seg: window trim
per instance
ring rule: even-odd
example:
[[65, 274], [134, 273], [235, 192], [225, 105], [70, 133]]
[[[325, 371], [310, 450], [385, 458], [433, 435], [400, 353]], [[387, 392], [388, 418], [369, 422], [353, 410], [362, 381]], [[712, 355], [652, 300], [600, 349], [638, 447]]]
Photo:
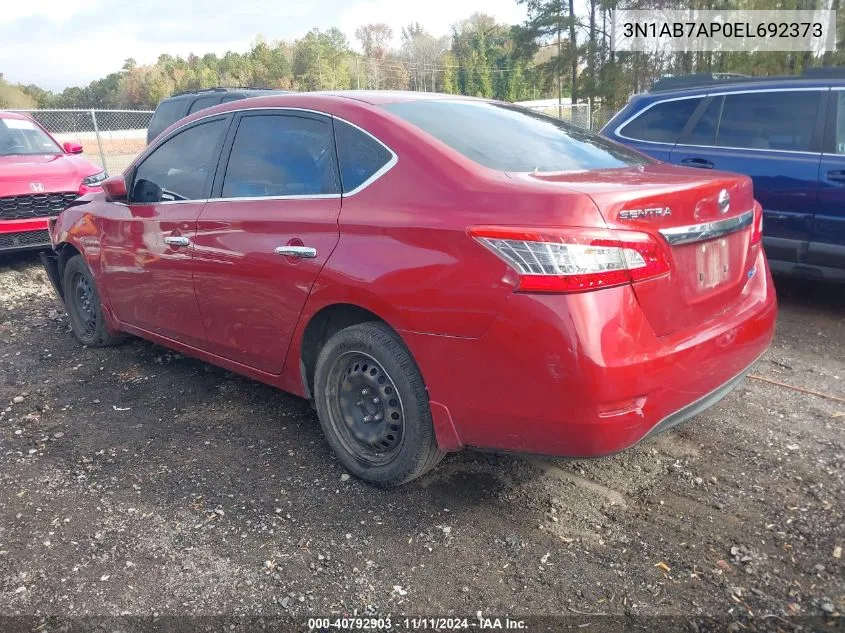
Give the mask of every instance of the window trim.
[[[614, 135], [629, 141], [674, 147], [713, 149], [760, 152], [774, 152], [790, 154], [811, 155], [821, 155], [821, 151], [801, 150], [791, 150], [756, 148], [748, 148], [727, 146], [686, 144], [678, 142], [674, 143], [669, 143], [657, 141], [645, 141], [625, 136], [620, 133], [621, 128], [640, 116], [652, 107], [662, 103], [694, 98], [703, 98], [741, 94], [749, 94], [779, 92], [805, 92], [816, 91], [824, 93], [834, 89], [845, 90], [845, 87], [834, 88], [828, 87], [800, 87], [798, 88], [773, 88], [710, 92], [689, 96], [660, 100], [654, 102], [639, 112], [633, 115], [615, 128]], [[821, 111], [825, 106], [825, 102], [822, 94], [819, 105]], [[817, 136], [817, 121], [814, 126], [813, 137]]]
[[[355, 189], [349, 192], [343, 192], [341, 182], [341, 194], [325, 194], [331, 198], [339, 197], [344, 198], [356, 195], [371, 185], [391, 170], [398, 163], [399, 157], [393, 149], [376, 136], [348, 119], [322, 111], [307, 108], [290, 106], [259, 106], [253, 107], [240, 108], [218, 113], [207, 114], [175, 128], [166, 136], [159, 134], [154, 140], [129, 168], [126, 172], [131, 175], [133, 182], [136, 169], [158, 146], [184, 129], [208, 118], [219, 116], [230, 116], [229, 126], [218, 154], [218, 170], [223, 147], [232, 129], [232, 123], [238, 114], [248, 112], [273, 111], [289, 111], [309, 113], [340, 121], [356, 128], [373, 139], [384, 147], [391, 155], [391, 159], [379, 170]], [[276, 197], [262, 197], [258, 200], [274, 200], [307, 199], [312, 195]], [[215, 197], [213, 195], [204, 202], [225, 201], [243, 201], [247, 198], [229, 198]], [[183, 203], [188, 201], [164, 201], [156, 204], [166, 204]], [[212, 186], [212, 195], [214, 191], [215, 181]]]
[[[394, 151], [378, 138], [363, 128], [347, 120], [337, 117], [331, 117], [358, 130], [378, 143], [389, 152], [391, 158], [379, 169], [357, 187], [348, 192], [343, 192], [342, 175], [341, 178], [341, 189], [343, 197], [350, 197], [358, 193], [363, 190], [393, 168], [398, 161], [398, 157]], [[340, 174], [340, 162], [338, 157], [338, 170]], [[335, 144], [338, 138], [335, 135]]]

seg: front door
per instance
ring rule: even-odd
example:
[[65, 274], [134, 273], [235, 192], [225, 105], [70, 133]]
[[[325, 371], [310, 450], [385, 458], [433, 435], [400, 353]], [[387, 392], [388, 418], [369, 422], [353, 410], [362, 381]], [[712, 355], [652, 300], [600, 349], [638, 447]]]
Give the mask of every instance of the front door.
[[112, 203], [102, 221], [102, 251], [103, 273], [107, 280], [109, 303], [117, 318], [124, 323], [200, 348], [205, 346], [205, 336], [193, 285], [193, 257], [197, 220], [209, 196], [222, 142], [229, 122], [226, 116], [188, 127], [158, 145], [129, 176], [129, 196], [126, 204]]
[[238, 115], [225, 145], [220, 173], [214, 194], [201, 213], [194, 242], [194, 284], [210, 352], [253, 368], [275, 374], [281, 373], [292, 335], [313, 283], [339, 240], [338, 219], [341, 201], [331, 118], [303, 111], [251, 111]]

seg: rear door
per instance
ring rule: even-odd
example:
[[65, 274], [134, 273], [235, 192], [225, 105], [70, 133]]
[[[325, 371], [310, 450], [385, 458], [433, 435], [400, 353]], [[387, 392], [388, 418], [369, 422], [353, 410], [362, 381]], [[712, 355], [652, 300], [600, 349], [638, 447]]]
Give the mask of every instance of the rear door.
[[251, 111], [238, 114], [223, 151], [224, 157], [215, 182], [214, 195], [200, 215], [196, 237], [194, 284], [211, 352], [250, 367], [274, 374], [281, 372], [292, 334], [314, 281], [339, 240], [338, 219], [341, 204], [340, 185], [331, 117], [303, 111]]
[[845, 88], [831, 89], [828, 119], [826, 129], [824, 150], [819, 167], [819, 188], [818, 205], [814, 216], [811, 240], [807, 255], [807, 263], [818, 266], [845, 269]]
[[751, 91], [711, 95], [705, 106], [689, 124], [671, 153], [671, 163], [685, 166], [737, 172], [751, 176], [754, 186], [754, 195], [764, 208], [764, 245], [770, 259], [794, 262], [799, 260], [806, 250], [811, 236], [813, 211], [817, 200], [818, 171], [825, 106], [826, 89], [806, 89]]

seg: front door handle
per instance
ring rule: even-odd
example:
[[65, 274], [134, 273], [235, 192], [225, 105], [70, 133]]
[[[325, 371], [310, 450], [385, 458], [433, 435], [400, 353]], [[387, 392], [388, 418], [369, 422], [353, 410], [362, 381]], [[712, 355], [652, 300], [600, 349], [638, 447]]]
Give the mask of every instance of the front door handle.
[[833, 170], [827, 172], [827, 179], [834, 182], [841, 183], [845, 183], [845, 170]]
[[710, 169], [714, 169], [714, 164], [710, 161], [705, 159], [699, 158], [688, 158], [680, 160], [681, 165], [699, 168]]
[[164, 236], [164, 242], [169, 245], [174, 246], [189, 246], [190, 242], [189, 238], [182, 236]]
[[315, 248], [311, 247], [296, 245], [288, 245], [275, 248], [274, 252], [278, 255], [299, 258], [317, 258], [317, 251]]

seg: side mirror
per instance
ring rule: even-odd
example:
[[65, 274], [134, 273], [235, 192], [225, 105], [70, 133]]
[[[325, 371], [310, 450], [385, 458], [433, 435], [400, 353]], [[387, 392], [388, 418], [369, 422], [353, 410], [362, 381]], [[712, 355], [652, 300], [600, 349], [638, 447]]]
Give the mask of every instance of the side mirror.
[[62, 146], [65, 152], [69, 154], [81, 154], [83, 151], [83, 147], [81, 144], [70, 142], [65, 142]]
[[127, 197], [127, 191], [125, 179], [122, 175], [114, 176], [103, 181], [102, 186], [105, 192], [107, 200], [114, 201], [125, 201]]

